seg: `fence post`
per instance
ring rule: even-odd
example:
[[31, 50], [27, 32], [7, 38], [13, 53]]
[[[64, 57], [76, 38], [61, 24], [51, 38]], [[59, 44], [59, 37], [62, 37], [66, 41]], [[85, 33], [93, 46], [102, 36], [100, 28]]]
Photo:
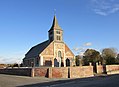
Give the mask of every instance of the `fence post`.
[[90, 61], [89, 65], [92, 66], [92, 63]]
[[48, 72], [49, 70], [48, 74], [49, 78], [52, 78], [52, 68], [54, 67], [47, 68], [49, 69]]
[[34, 77], [34, 68], [32, 68], [31, 71], [31, 77]]

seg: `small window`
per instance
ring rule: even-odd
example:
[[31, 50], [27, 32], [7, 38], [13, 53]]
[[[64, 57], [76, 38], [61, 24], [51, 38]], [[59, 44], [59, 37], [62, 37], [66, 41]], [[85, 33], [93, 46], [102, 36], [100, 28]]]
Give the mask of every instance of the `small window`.
[[61, 51], [58, 51], [58, 57], [62, 58], [61, 57]]
[[58, 41], [58, 37], [57, 35], [57, 39]]
[[61, 40], [61, 37], [59, 36], [57, 36], [57, 40]]
[[59, 40], [61, 40], [60, 36], [59, 35]]
[[60, 31], [56, 31], [57, 34], [60, 34]]

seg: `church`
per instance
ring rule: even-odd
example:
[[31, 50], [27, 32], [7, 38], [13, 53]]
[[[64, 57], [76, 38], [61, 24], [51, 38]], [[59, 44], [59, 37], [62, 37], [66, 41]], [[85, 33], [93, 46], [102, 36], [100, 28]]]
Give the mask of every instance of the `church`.
[[69, 48], [65, 43], [63, 40], [63, 31], [61, 27], [59, 26], [56, 16], [54, 16], [53, 22], [51, 27], [48, 32], [48, 38], [49, 36], [48, 40], [45, 41], [37, 45], [32, 47], [25, 55], [25, 58], [23, 60], [23, 66], [26, 67], [38, 67], [42, 66], [55, 67], [62, 67], [73, 66], [75, 63], [75, 57], [71, 50]]

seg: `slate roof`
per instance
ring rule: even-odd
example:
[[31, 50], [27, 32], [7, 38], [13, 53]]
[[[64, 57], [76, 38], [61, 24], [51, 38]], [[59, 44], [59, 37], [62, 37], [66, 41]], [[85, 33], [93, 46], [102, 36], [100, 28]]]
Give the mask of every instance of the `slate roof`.
[[48, 39], [47, 41], [45, 41], [33, 47], [26, 53], [25, 58], [25, 59], [28, 58], [32, 58], [39, 55], [50, 43]]
[[[28, 58], [33, 58], [39, 55], [50, 43], [50, 41], [48, 40], [46, 41], [45, 41], [33, 47], [26, 53], [25, 58], [25, 59]], [[62, 30], [60, 26], [59, 27], [58, 22], [56, 16], [54, 16], [53, 22], [51, 27], [49, 31], [54, 29], [58, 29]]]

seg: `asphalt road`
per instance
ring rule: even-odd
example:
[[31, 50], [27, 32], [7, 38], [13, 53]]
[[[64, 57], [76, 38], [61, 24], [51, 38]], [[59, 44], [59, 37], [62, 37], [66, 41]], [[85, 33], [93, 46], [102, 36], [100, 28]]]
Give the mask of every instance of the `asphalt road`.
[[103, 76], [94, 77], [90, 78], [74, 79], [51, 79], [47, 78], [35, 77], [30, 77], [20, 76], [8, 75], [0, 74], [0, 87], [119, 87], [119, 75]]

